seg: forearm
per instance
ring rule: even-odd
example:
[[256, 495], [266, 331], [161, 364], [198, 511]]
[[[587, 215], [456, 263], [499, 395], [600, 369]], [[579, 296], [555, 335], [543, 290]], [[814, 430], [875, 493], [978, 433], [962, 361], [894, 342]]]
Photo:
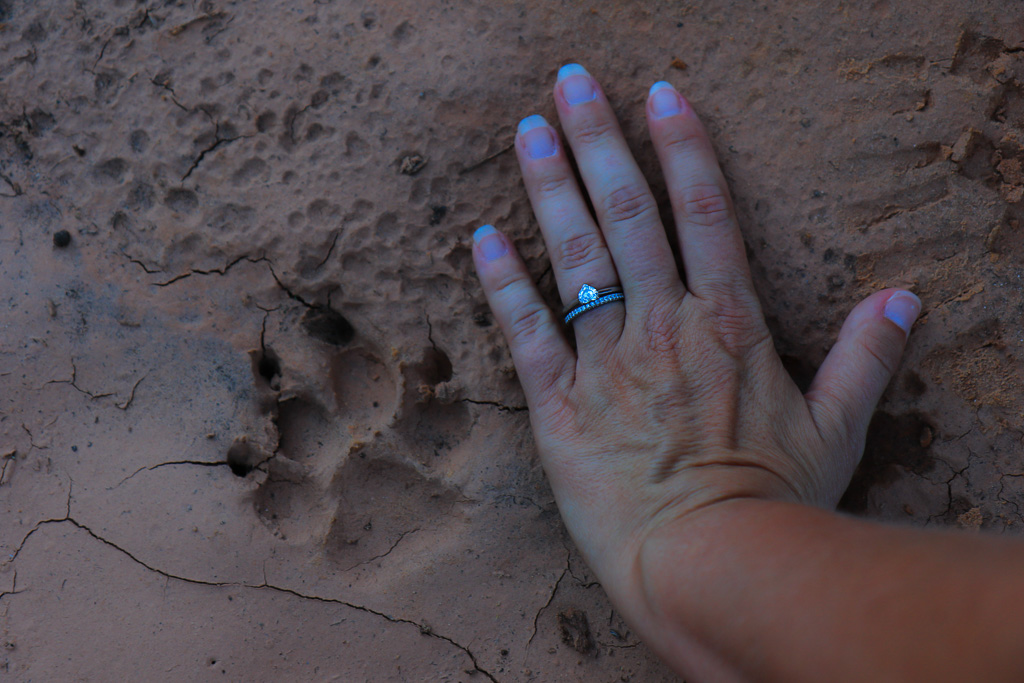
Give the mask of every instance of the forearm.
[[959, 680], [1024, 681], [1024, 543], [991, 537], [932, 532], [869, 523], [804, 506], [757, 500], [736, 500], [709, 508], [655, 533], [644, 546], [639, 564], [652, 626], [644, 636], [661, 655], [686, 674], [715, 678], [725, 660], [742, 680], [813, 681]]

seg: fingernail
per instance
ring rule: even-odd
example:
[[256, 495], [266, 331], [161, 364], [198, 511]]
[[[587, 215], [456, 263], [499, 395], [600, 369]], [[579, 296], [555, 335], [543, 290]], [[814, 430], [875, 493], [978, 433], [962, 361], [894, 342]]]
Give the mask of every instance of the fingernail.
[[573, 106], [595, 100], [597, 95], [593, 80], [589, 73], [580, 64], [566, 64], [559, 70], [557, 82], [562, 84], [563, 95], [568, 104]]
[[538, 115], [532, 115], [519, 122], [518, 133], [522, 140], [528, 155], [532, 159], [539, 159], [552, 156], [556, 153], [557, 147], [554, 131], [543, 117]]
[[507, 246], [502, 237], [492, 225], [483, 225], [474, 232], [473, 239], [485, 261], [490, 262], [495, 260], [506, 254], [508, 250]]
[[900, 291], [893, 294], [888, 300], [885, 306], [884, 316], [897, 325], [909, 335], [912, 327], [921, 310], [921, 301], [916, 295], [905, 291]]
[[656, 83], [651, 87], [649, 95], [651, 110], [654, 118], [658, 119], [679, 114], [682, 112], [682, 103], [681, 96], [669, 82], [661, 81]]

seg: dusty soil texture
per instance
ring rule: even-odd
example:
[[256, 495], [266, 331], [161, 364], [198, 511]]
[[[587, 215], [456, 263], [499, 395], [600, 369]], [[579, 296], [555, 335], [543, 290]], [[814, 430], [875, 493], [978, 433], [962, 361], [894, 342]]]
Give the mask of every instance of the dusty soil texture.
[[579, 60], [601, 78], [651, 179], [656, 168], [641, 116], [647, 87], [666, 78], [690, 96], [708, 123], [735, 194], [759, 290], [780, 351], [799, 382], [808, 381], [856, 300], [885, 285], [909, 286], [920, 294], [926, 309], [869, 436], [866, 458], [843, 507], [880, 520], [1014, 533], [1024, 522], [1021, 246], [1024, 185], [1024, 16], [1003, 1], [747, 2], [349, 2], [341, 0], [0, 0], [0, 639], [0, 672], [12, 680], [217, 680], [656, 681], [673, 679], [613, 610], [564, 531], [532, 445], [528, 415], [505, 345], [486, 307], [470, 262], [470, 234], [488, 221], [512, 233], [542, 288], [555, 298], [548, 262], [509, 147], [520, 116], [554, 113], [549, 94], [559, 64]]

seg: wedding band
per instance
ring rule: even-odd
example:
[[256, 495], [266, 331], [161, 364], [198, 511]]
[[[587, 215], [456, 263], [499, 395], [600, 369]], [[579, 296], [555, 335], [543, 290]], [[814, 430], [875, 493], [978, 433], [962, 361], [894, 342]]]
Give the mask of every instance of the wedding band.
[[586, 312], [615, 301], [624, 301], [625, 297], [620, 287], [612, 287], [599, 290], [588, 284], [584, 284], [578, 292], [577, 300], [564, 308], [564, 324], [569, 325], [573, 319]]

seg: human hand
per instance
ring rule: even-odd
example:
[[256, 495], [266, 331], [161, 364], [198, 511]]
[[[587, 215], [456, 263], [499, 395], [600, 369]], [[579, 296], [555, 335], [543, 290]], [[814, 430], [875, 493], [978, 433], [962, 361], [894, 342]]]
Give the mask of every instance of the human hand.
[[568, 530], [616, 605], [636, 624], [645, 614], [641, 553], [646, 539], [663, 524], [677, 524], [723, 502], [739, 498], [771, 498], [834, 509], [862, 453], [867, 426], [876, 403], [899, 362], [906, 336], [920, 310], [920, 301], [910, 292], [888, 290], [872, 294], [851, 312], [809, 391], [801, 395], [777, 356], [753, 286], [729, 192], [706, 132], [689, 103], [666, 83], [655, 84], [646, 103], [648, 125], [667, 184], [686, 278], [679, 272], [654, 199], [625, 142], [609, 103], [596, 81], [578, 64], [561, 69], [554, 93], [557, 111], [597, 218], [592, 217], [558, 135], [540, 116], [529, 117], [520, 124], [515, 146], [530, 199], [545, 238], [562, 301], [571, 302], [584, 283], [600, 288], [621, 284], [626, 299], [585, 312], [573, 322], [576, 350], [567, 341], [560, 317], [546, 306], [508, 238], [487, 225], [475, 233], [474, 259], [485, 293], [505, 336], [526, 395], [540, 456]]

